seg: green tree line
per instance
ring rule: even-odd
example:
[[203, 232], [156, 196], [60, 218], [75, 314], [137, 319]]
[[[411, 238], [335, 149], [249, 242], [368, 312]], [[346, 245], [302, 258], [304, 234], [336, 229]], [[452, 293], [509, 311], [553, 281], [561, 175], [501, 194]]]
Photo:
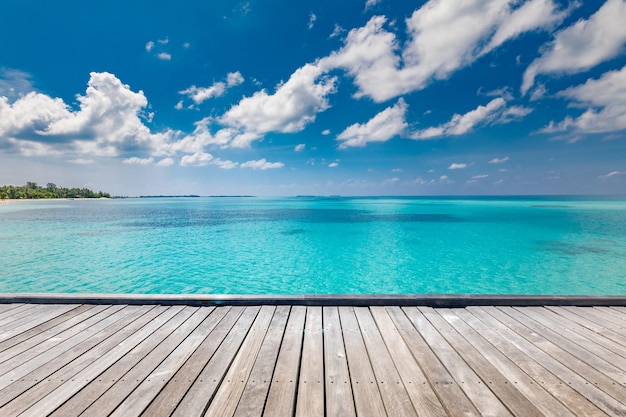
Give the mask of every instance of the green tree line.
[[15, 186], [11, 185], [5, 186], [0, 186], [0, 199], [43, 199], [66, 198], [110, 198], [110, 194], [101, 191], [95, 192], [86, 188], [68, 188], [60, 187], [53, 183], [49, 183], [44, 187], [40, 186], [34, 182], [27, 182], [26, 186]]

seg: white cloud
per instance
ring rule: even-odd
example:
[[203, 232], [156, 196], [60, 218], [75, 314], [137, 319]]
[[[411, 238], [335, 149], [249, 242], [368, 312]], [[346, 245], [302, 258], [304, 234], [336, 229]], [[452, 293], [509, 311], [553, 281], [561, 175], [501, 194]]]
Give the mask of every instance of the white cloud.
[[395, 168], [391, 170], [393, 171], [391, 172], [398, 173], [404, 171], [400, 168]]
[[529, 99], [530, 102], [539, 100], [543, 98], [547, 92], [547, 90], [544, 84], [540, 84], [535, 88], [534, 88]]
[[269, 94], [264, 90], [258, 91], [249, 97], [245, 97], [237, 104], [233, 106], [223, 115], [217, 119], [218, 123], [225, 127], [223, 135], [228, 136], [228, 146], [237, 147], [247, 147], [254, 141], [261, 139], [264, 135], [270, 132], [293, 133], [303, 130], [306, 125], [314, 121], [317, 114], [325, 110], [329, 107], [327, 96], [335, 91], [336, 78], [323, 77], [322, 71], [317, 65], [307, 64], [294, 72], [287, 82], [279, 85], [274, 94]]
[[264, 158], [258, 160], [253, 160], [245, 162], [240, 165], [241, 168], [250, 168], [254, 170], [261, 169], [259, 170], [276, 169], [284, 167], [284, 164], [281, 162], [269, 162]]
[[533, 108], [522, 106], [512, 106], [504, 109], [500, 114], [494, 121], [494, 124], [504, 124], [519, 120], [523, 118], [532, 112]]
[[507, 156], [506, 156], [502, 158], [494, 158], [492, 159], [487, 163], [492, 164], [499, 164], [507, 162], [510, 158]]
[[333, 31], [329, 36], [329, 39], [332, 38], [339, 36], [344, 32], [345, 32], [345, 29], [340, 26], [341, 25], [335, 24]]
[[244, 82], [244, 78], [240, 72], [236, 70], [236, 72], [227, 73], [227, 86], [230, 87], [236, 86], [241, 84]]
[[[225, 83], [221, 82], [217, 82], [212, 85], [206, 88], [193, 86], [179, 92], [179, 94], [184, 95], [188, 97], [193, 100], [196, 104], [200, 104], [208, 99], [221, 96], [225, 93], [226, 89]], [[182, 108], [182, 101], [181, 106]]]
[[79, 110], [73, 111], [60, 98], [52, 98], [44, 94], [32, 92], [9, 104], [6, 97], [0, 97], [0, 145], [12, 147], [25, 154], [52, 155], [60, 152], [99, 156], [117, 156], [127, 153], [153, 153], [170, 141], [175, 139], [177, 132], [168, 130], [160, 133], [152, 133], [142, 120], [144, 111], [148, 104], [147, 100], [142, 91], [134, 92], [112, 74], [91, 72], [85, 95], [78, 95]]
[[601, 63], [618, 55], [623, 49], [626, 38], [626, 4], [623, 0], [607, 0], [598, 11], [587, 20], [581, 19], [571, 26], [556, 33], [554, 40], [545, 47], [542, 55], [531, 63], [524, 74], [521, 90], [523, 95], [531, 88], [537, 75], [541, 74], [564, 73], [575, 73], [587, 70]]
[[185, 42], [184, 44], [183, 42], [183, 48], [188, 49], [190, 48], [190, 44], [189, 42]]
[[87, 165], [92, 164], [96, 161], [92, 160], [94, 159], [76, 158], [77, 159], [66, 160], [66, 162], [74, 164], [83, 165]]
[[297, 152], [300, 152], [304, 150], [306, 146], [306, 144], [299, 144], [297, 145], [296, 145], [294, 149], [296, 153]]
[[308, 25], [307, 25], [309, 29], [312, 29], [314, 26], [315, 22], [317, 18], [315, 14], [311, 12], [309, 16], [309, 18]]
[[175, 109], [180, 110], [183, 108], [183, 102], [181, 99], [174, 107]]
[[408, 125], [405, 120], [405, 116], [408, 106], [401, 97], [396, 104], [387, 108], [376, 115], [365, 124], [356, 123], [350, 126], [337, 136], [337, 140], [341, 141], [340, 148], [355, 147], [362, 147], [371, 142], [385, 142], [398, 135], [402, 134], [406, 129]]
[[475, 180], [487, 178], [490, 175], [486, 174], [478, 174], [480, 175], [475, 175], [471, 177], [471, 178]]
[[133, 157], [125, 159], [122, 162], [126, 164], [147, 165], [151, 164], [154, 162], [154, 158], [150, 157], [146, 158]]
[[229, 160], [222, 160], [219, 158], [217, 158], [213, 160], [213, 164], [217, 166], [222, 169], [233, 169], [239, 166], [238, 162], [234, 162]]
[[331, 162], [333, 163], [329, 163], [328, 166], [330, 168], [334, 168], [339, 166], [339, 163], [337, 162]]
[[368, 96], [379, 103], [400, 95], [424, 88], [431, 80], [448, 78], [454, 71], [469, 65], [481, 56], [522, 33], [550, 28], [563, 19], [568, 12], [559, 11], [552, 0], [531, 0], [520, 7], [514, 8], [519, 2], [515, 0], [468, 0], [460, 4], [444, 0], [431, 0], [413, 13], [406, 21], [409, 38], [402, 49], [394, 34], [384, 29], [385, 16], [373, 16], [364, 27], [351, 30], [346, 37], [344, 48], [322, 60], [323, 65], [333, 68], [344, 68], [353, 77], [359, 89], [355, 96]]
[[613, 171], [605, 175], [598, 176], [599, 179], [606, 179], [617, 176], [622, 175], [626, 175], [626, 172], [617, 171]]
[[211, 154], [203, 152], [197, 152], [191, 155], [185, 155], [181, 157], [180, 164], [182, 166], [205, 166], [209, 164], [214, 158]]
[[469, 166], [468, 164], [460, 163], [453, 163], [447, 168], [450, 170], [464, 169], [468, 167]]
[[571, 10], [558, 10], [556, 4], [551, 0], [532, 0], [523, 4], [505, 17], [498, 27], [495, 33], [488, 44], [482, 52], [485, 53], [494, 49], [508, 40], [513, 39], [523, 33], [535, 30], [541, 28], [549, 29], [556, 26], [569, 14]]
[[0, 68], [0, 96], [6, 96], [11, 101], [20, 97], [34, 90], [31, 81], [31, 74], [19, 70], [3, 68]]
[[157, 166], [162, 167], [167, 167], [173, 165], [175, 162], [173, 158], [168, 157], [162, 159], [158, 162], [156, 164]]
[[157, 42], [163, 45], [167, 45], [169, 42], [169, 38], [167, 37], [164, 39], [160, 39], [156, 40], [159, 41]]
[[540, 132], [545, 133], [572, 131], [583, 133], [602, 133], [619, 131], [626, 129], [626, 65], [621, 70], [611, 71], [604, 74], [598, 79], [589, 79], [583, 84], [569, 88], [557, 94], [557, 96], [572, 99], [576, 107], [587, 107], [583, 114], [576, 118], [568, 116], [560, 122], [551, 121], [549, 125], [543, 128]]
[[330, 135], [331, 132], [330, 129], [326, 129], [322, 131], [321, 134], [327, 136], [325, 135]]
[[157, 57], [162, 60], [171, 60], [172, 57], [170, 53], [164, 52], [159, 52], [161, 53], [157, 54]]
[[461, 135], [468, 132], [477, 125], [481, 123], [488, 123], [492, 121], [502, 114], [506, 104], [505, 100], [501, 98], [496, 98], [491, 101], [485, 106], [479, 106], [475, 109], [462, 115], [456, 114], [447, 122], [439, 126], [424, 129], [414, 132], [410, 137], [417, 140], [426, 140], [440, 137]]
[[[219, 81], [208, 87], [197, 87], [194, 85], [186, 89], [179, 92], [179, 94], [184, 95], [194, 101], [194, 103], [198, 105], [211, 98], [220, 97], [224, 95], [228, 88], [243, 84], [244, 79], [240, 72], [227, 73], [226, 82]], [[176, 109], [182, 109], [183, 105], [182, 101], [176, 105]]]
[[382, 0], [366, 0], [365, 9], [366, 11], [372, 7], [382, 2]]
[[147, 52], [151, 52], [153, 49], [155, 45], [156, 44], [152, 41], [149, 41], [145, 46], [145, 48]]

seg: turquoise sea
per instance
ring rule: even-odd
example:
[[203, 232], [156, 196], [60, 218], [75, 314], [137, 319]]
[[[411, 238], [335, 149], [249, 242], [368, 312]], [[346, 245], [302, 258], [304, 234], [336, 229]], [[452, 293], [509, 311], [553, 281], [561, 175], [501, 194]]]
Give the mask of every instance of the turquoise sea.
[[206, 198], [151, 198], [86, 201], [37, 201], [0, 204], [0, 292], [287, 294], [361, 293], [365, 294], [434, 293], [626, 295], [626, 201], [571, 198], [331, 198], [309, 197], [279, 198]]

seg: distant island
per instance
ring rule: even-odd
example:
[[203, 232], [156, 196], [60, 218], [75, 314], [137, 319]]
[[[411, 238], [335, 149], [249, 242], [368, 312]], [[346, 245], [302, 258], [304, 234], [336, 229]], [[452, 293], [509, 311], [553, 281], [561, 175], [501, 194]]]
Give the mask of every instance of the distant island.
[[44, 187], [40, 186], [34, 182], [27, 182], [25, 186], [15, 186], [11, 185], [5, 186], [0, 186], [0, 199], [50, 199], [73, 198], [111, 198], [110, 194], [101, 191], [95, 192], [86, 188], [66, 188], [58, 186], [53, 183], [49, 183]]

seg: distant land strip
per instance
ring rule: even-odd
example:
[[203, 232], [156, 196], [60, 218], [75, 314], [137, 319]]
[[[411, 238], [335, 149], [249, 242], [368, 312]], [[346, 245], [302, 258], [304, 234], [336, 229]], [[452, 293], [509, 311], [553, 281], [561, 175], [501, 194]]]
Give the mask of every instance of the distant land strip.
[[79, 198], [111, 198], [111, 194], [100, 191], [96, 192], [86, 188], [66, 188], [58, 186], [53, 183], [47, 183], [45, 187], [41, 186], [34, 182], [28, 182], [23, 186], [16, 186], [10, 185], [0, 186], [0, 199], [4, 200], [9, 199], [17, 200], [20, 199], [56, 199]]

